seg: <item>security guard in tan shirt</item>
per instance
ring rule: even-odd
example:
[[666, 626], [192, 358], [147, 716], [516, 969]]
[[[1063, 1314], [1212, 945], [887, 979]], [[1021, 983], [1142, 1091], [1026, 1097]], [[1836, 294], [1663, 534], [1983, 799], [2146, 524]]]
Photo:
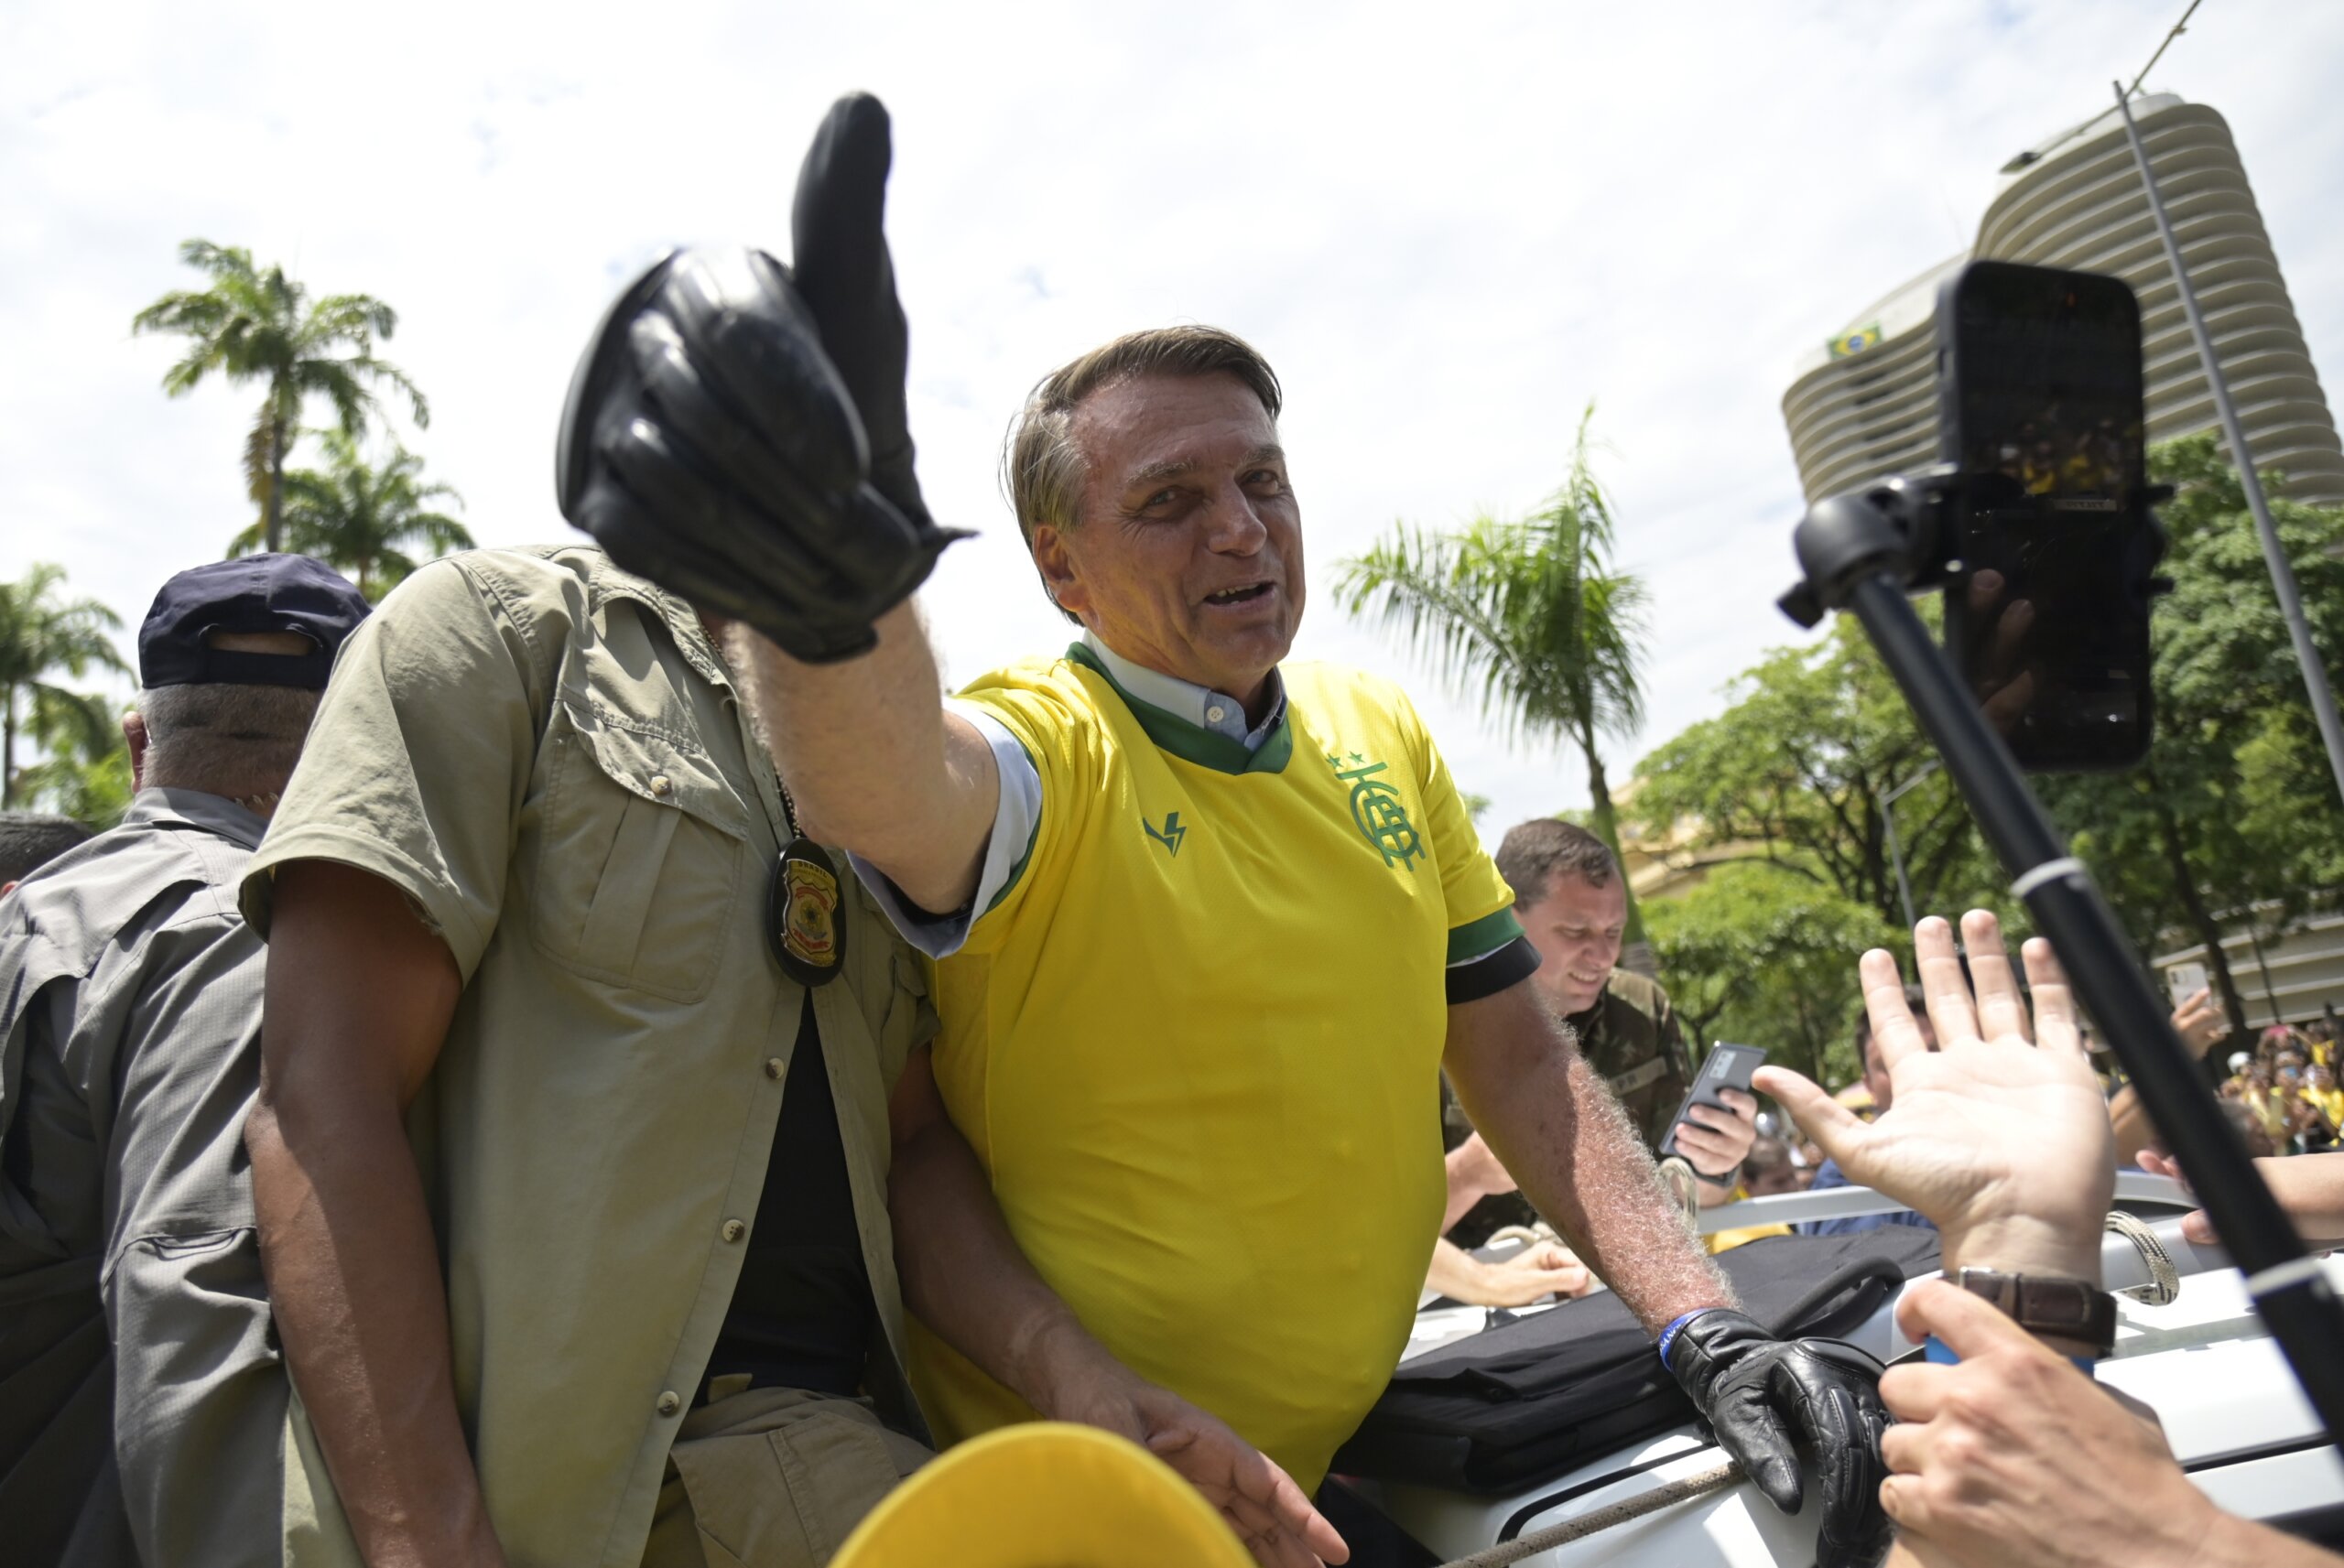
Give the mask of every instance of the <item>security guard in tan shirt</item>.
[[920, 968], [835, 856], [802, 837], [718, 645], [693, 610], [586, 547], [475, 552], [427, 567], [392, 594], [341, 655], [298, 769], [244, 882], [246, 915], [270, 940], [262, 1098], [248, 1130], [265, 1256], [296, 1398], [286, 1446], [288, 1563], [633, 1564], [712, 1561], [793, 1568], [824, 1562], [861, 1515], [928, 1452], [901, 1372], [902, 1314], [886, 1210], [888, 1093], [908, 1052], [934, 1029]]

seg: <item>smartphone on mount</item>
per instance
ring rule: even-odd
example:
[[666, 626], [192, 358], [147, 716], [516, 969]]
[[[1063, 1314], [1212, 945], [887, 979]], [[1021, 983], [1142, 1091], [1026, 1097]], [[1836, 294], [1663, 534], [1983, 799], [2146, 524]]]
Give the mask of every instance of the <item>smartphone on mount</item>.
[[1727, 1108], [1718, 1091], [1728, 1087], [1752, 1093], [1752, 1077], [1756, 1068], [1763, 1064], [1767, 1054], [1763, 1049], [1744, 1044], [1718, 1042], [1713, 1044], [1679, 1108], [1659, 1149], [1661, 1159], [1677, 1154], [1677, 1131], [1695, 1104]]
[[1959, 467], [1950, 509], [1944, 622], [1948, 654], [2022, 766], [2035, 771], [2111, 770], [2131, 765], [2144, 756], [2153, 729], [2148, 615], [2165, 539], [2149, 508], [2139, 305], [2128, 285], [2112, 276], [1994, 262], [1972, 262], [1942, 287], [1937, 310], [1941, 457]]

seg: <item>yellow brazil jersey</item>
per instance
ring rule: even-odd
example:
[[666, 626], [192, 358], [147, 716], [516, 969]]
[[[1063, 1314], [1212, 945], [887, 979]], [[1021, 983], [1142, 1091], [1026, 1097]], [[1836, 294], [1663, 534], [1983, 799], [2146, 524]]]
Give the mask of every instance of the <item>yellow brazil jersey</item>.
[[[1079, 644], [1061, 659], [1024, 663], [982, 679], [961, 696], [1000, 720], [1027, 751], [1043, 782], [1040, 816], [1026, 860], [956, 954], [938, 963], [936, 1074], [948, 1108], [984, 1166], [1011, 1231], [1039, 1273], [1122, 1361], [1225, 1420], [1310, 1490], [1385, 1384], [1405, 1344], [1444, 1206], [1438, 1087], [1450, 966], [1514, 961], [1512, 902], [1417, 715], [1391, 684], [1332, 665], [1285, 666], [1286, 718], [1256, 752], [1128, 697]], [[1020, 1400], [932, 1336], [915, 1334], [914, 1375], [928, 1413], [948, 1443], [1034, 1415]]]

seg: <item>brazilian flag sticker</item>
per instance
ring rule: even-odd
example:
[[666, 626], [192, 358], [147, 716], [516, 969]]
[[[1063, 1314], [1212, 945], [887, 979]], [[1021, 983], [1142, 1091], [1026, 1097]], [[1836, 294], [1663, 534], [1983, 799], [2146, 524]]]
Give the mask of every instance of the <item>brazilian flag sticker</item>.
[[1829, 341], [1829, 349], [1831, 359], [1842, 359], [1853, 357], [1877, 346], [1882, 339], [1882, 331], [1878, 322], [1845, 332]]

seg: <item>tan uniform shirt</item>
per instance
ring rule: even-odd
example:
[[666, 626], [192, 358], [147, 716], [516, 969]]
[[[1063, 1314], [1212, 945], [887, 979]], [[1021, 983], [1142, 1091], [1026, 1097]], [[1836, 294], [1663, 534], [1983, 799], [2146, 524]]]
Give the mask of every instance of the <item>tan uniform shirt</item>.
[[[764, 930], [769, 879], [789, 829], [775, 777], [724, 669], [690, 609], [585, 547], [473, 553], [425, 568], [393, 594], [344, 645], [304, 755], [244, 887], [246, 915], [266, 933], [273, 868], [305, 858], [350, 863], [399, 886], [451, 949], [467, 986], [410, 1125], [446, 1266], [455, 1388], [489, 1512], [511, 1563], [634, 1565], [642, 1556], [667, 1459], [732, 1297], [776, 1129], [803, 993], [777, 967]], [[887, 1096], [909, 1051], [934, 1031], [922, 974], [841, 860], [845, 973], [813, 993], [881, 1334], [868, 1389], [893, 1420], [919, 1432], [901, 1377], [902, 1311], [886, 1211]], [[298, 1398], [287, 1450], [287, 1561], [355, 1563], [355, 1553]]]

